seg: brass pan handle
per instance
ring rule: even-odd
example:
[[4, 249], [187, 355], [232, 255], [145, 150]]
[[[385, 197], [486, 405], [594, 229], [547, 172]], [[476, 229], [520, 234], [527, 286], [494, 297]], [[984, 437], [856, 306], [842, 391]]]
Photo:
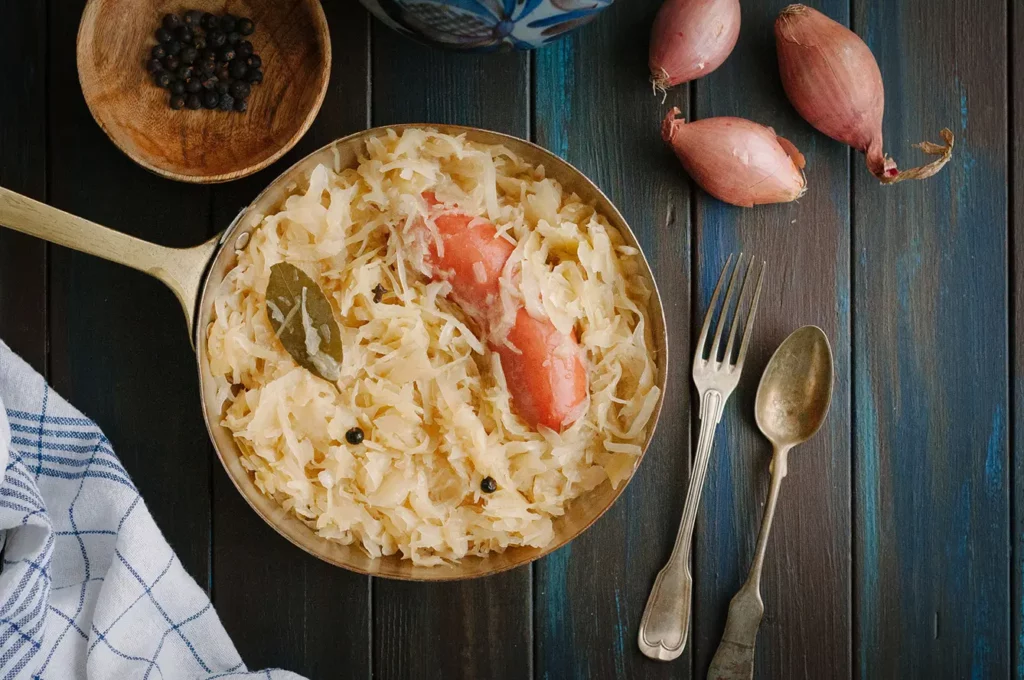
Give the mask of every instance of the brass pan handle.
[[0, 187], [0, 225], [79, 251], [132, 267], [155, 277], [167, 285], [178, 298], [186, 315], [189, 333], [191, 338], [199, 292], [207, 266], [217, 249], [219, 237], [215, 237], [202, 245], [190, 248], [171, 248], [150, 243], [97, 224]]

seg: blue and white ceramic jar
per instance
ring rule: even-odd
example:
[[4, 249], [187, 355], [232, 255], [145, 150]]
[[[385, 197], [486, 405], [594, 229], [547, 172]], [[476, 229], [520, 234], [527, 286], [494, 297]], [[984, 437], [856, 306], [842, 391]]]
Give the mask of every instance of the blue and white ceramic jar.
[[531, 49], [545, 45], [593, 19], [602, 10], [611, 5], [614, 0], [361, 0], [366, 7], [391, 27], [434, 45], [463, 50], [485, 51], [511, 47], [519, 49]]

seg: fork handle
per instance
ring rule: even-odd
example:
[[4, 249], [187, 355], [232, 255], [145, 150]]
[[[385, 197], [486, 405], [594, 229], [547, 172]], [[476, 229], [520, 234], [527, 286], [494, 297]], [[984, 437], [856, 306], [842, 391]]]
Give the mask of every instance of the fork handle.
[[691, 476], [682, 518], [671, 557], [656, 578], [641, 621], [638, 637], [638, 644], [642, 652], [652, 659], [668, 661], [679, 657], [684, 650], [689, 631], [692, 595], [692, 577], [690, 571], [692, 536], [696, 514], [708, 466], [715, 431], [721, 416], [725, 398], [718, 390], [707, 390], [701, 397], [700, 431], [693, 472]]

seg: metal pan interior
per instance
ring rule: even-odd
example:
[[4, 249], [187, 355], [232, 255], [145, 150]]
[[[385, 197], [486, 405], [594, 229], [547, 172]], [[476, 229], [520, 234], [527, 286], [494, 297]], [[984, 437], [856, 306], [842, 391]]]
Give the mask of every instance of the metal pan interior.
[[[214, 296], [227, 272], [236, 264], [236, 250], [244, 247], [253, 229], [258, 227], [261, 215], [272, 214], [293, 190], [304, 185], [311, 171], [318, 165], [355, 167], [358, 154], [369, 137], [414, 127], [430, 127], [449, 134], [465, 134], [469, 140], [485, 144], [501, 144], [533, 165], [543, 165], [549, 175], [599, 209], [629, 244], [643, 252], [631, 228], [605, 195], [577, 169], [541, 147], [514, 137], [475, 128], [427, 124], [421, 125], [396, 125], [364, 131], [336, 141], [317, 150], [288, 169], [242, 211], [223, 236], [220, 247], [211, 264], [199, 298], [195, 340], [205, 421], [220, 459], [236, 487], [255, 511], [289, 541], [323, 560], [356, 572], [395, 579], [432, 581], [465, 579], [485, 576], [523, 565], [563, 546], [595, 522], [624, 491], [626, 483], [614, 490], [608, 481], [569, 503], [566, 514], [554, 521], [555, 537], [544, 549], [518, 547], [483, 557], [468, 557], [453, 565], [422, 567], [395, 556], [372, 559], [356, 546], [347, 546], [317, 536], [313, 529], [259, 491], [240, 462], [240, 452], [229, 430], [221, 425], [222, 413], [215, 396], [215, 383], [208, 367], [206, 330], [212, 320]], [[648, 310], [656, 349], [657, 381], [661, 394], [643, 450], [648, 449], [660, 415], [665, 390], [668, 356], [667, 335], [661, 298], [646, 258], [641, 254], [641, 265], [653, 292]]]

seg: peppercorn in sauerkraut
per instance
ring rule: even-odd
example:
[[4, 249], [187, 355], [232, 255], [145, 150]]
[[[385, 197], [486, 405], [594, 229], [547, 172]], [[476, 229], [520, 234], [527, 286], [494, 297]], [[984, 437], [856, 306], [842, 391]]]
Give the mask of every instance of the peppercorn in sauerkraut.
[[[370, 138], [356, 168], [318, 166], [275, 215], [266, 215], [217, 291], [208, 337], [209, 362], [223, 408], [223, 425], [232, 432], [255, 484], [326, 538], [360, 546], [372, 557], [397, 554], [420, 565], [433, 565], [521, 545], [543, 547], [553, 539], [553, 522], [573, 499], [608, 480], [616, 487], [629, 477], [642, 451], [660, 395], [647, 302], [652, 293], [637, 254], [602, 215], [503, 147], [482, 145], [427, 129], [408, 129]], [[514, 247], [501, 276], [501, 306], [509, 316], [522, 309], [578, 339], [588, 373], [589, 395], [584, 414], [562, 432], [529, 426], [513, 412], [500, 361], [471, 319], [447, 295], [451, 284], [425, 276], [422, 249], [415, 248], [414, 224], [431, 223], [425, 192], [465, 213], [489, 220]], [[334, 309], [344, 346], [338, 381], [331, 383], [300, 367], [284, 349], [270, 324], [265, 293], [272, 265], [285, 261], [300, 267], [324, 290]], [[345, 441], [353, 427], [364, 433], [360, 444]]]

